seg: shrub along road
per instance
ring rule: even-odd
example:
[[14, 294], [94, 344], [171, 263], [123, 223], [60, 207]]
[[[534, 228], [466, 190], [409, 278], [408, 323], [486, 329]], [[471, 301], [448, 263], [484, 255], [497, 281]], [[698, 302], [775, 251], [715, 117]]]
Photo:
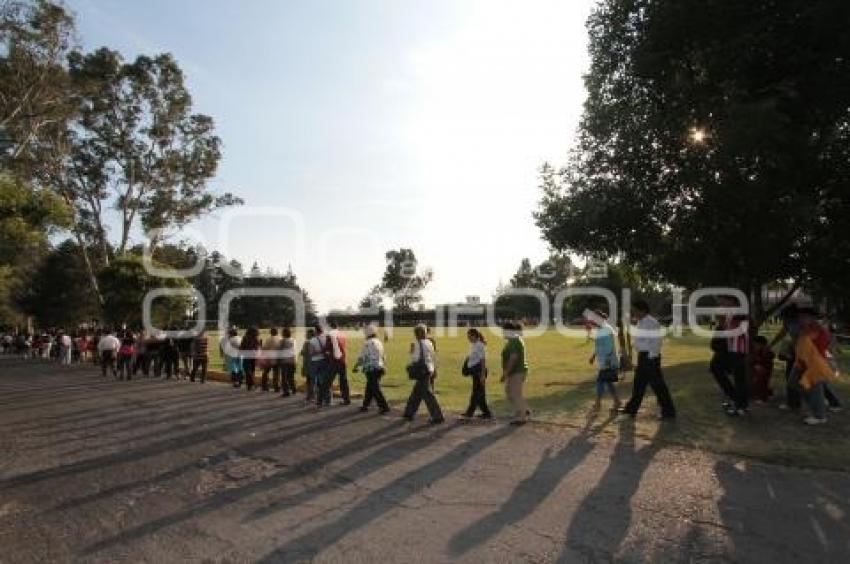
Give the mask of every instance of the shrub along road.
[[129, 382], [106, 381], [87, 367], [67, 368], [0, 358], [0, 521], [0, 562], [125, 561], [398, 561], [402, 562], [629, 561], [850, 562], [850, 475], [840, 472], [794, 469], [731, 458], [638, 437], [631, 426], [599, 418], [576, 428], [531, 425], [518, 429], [502, 423], [449, 423], [436, 429], [424, 426], [424, 416], [410, 429], [395, 418], [358, 413], [352, 408], [334, 407], [318, 413], [303, 409], [299, 400], [233, 390], [224, 385], [140, 379]]

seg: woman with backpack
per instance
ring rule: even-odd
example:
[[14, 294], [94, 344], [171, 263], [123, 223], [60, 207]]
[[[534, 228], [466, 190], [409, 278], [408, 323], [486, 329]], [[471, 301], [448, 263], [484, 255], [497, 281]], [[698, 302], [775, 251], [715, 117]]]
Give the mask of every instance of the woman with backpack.
[[486, 381], [487, 377], [486, 354], [486, 341], [482, 333], [476, 328], [470, 328], [467, 332], [467, 337], [470, 344], [469, 352], [463, 367], [463, 375], [471, 377], [472, 383], [472, 391], [468, 407], [462, 418], [468, 419], [474, 417], [477, 408], [481, 411], [478, 417], [482, 419], [492, 419], [492, 414], [486, 402]]

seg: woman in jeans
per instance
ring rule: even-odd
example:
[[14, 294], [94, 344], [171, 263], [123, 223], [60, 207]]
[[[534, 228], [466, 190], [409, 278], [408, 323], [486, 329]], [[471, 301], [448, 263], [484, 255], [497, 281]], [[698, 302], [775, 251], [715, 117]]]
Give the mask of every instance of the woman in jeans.
[[117, 371], [118, 369], [119, 378], [129, 380], [132, 378], [132, 362], [135, 351], [135, 340], [133, 334], [127, 330], [121, 340], [121, 345], [118, 352]]
[[486, 380], [487, 376], [486, 357], [486, 341], [482, 333], [477, 328], [470, 328], [467, 332], [467, 337], [470, 344], [469, 352], [465, 362], [467, 371], [472, 381], [472, 391], [468, 407], [462, 417], [468, 419], [474, 417], [476, 409], [480, 409], [481, 413], [478, 417], [482, 419], [491, 419], [492, 415], [486, 401]]
[[380, 387], [380, 380], [385, 372], [385, 362], [383, 345], [377, 337], [377, 328], [373, 325], [367, 325], [364, 330], [366, 338], [361, 352], [352, 371], [356, 372], [362, 369], [367, 381], [363, 404], [360, 409], [361, 412], [367, 412], [373, 399], [377, 402], [380, 414], [387, 414], [390, 409]]
[[613, 400], [612, 412], [616, 414], [622, 405], [618, 396], [615, 384], [618, 378], [619, 361], [616, 349], [614, 328], [607, 322], [607, 317], [602, 311], [587, 312], [587, 320], [593, 329], [594, 351], [589, 360], [589, 364], [598, 363], [598, 370], [596, 382], [596, 398], [593, 410], [598, 411], [601, 406], [601, 400], [606, 391], [610, 394]]
[[444, 418], [442, 412], [435, 396], [431, 389], [431, 378], [434, 374], [436, 358], [432, 341], [428, 339], [426, 325], [419, 325], [414, 328], [415, 341], [411, 347], [411, 361], [408, 367], [411, 377], [415, 382], [402, 417], [411, 423], [419, 407], [420, 403], [424, 401], [428, 409], [430, 417], [429, 423], [433, 425], [444, 423]]
[[502, 366], [502, 376], [500, 381], [504, 383], [506, 395], [512, 407], [513, 416], [511, 425], [522, 425], [526, 423], [530, 414], [523, 392], [523, 388], [528, 372], [528, 365], [526, 360], [525, 345], [521, 337], [522, 326], [517, 322], [508, 322], [503, 325], [503, 331], [506, 342], [501, 354]]

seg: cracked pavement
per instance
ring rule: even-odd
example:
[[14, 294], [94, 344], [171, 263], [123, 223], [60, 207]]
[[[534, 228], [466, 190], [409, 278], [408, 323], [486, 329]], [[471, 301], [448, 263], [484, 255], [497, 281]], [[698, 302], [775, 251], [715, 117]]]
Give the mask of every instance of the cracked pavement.
[[432, 429], [421, 418], [411, 429], [395, 417], [359, 413], [352, 407], [335, 407], [316, 413], [301, 406], [301, 400], [233, 390], [224, 385], [140, 379], [127, 382], [104, 381], [91, 367], [65, 367], [0, 358], [0, 485], [0, 562], [302, 562], [850, 562], [850, 474], [780, 467], [724, 457], [634, 437], [629, 423], [620, 426], [617, 438], [598, 435], [602, 426], [619, 426], [611, 420], [590, 422], [584, 430], [531, 425], [519, 429], [500, 423], [451, 423]]

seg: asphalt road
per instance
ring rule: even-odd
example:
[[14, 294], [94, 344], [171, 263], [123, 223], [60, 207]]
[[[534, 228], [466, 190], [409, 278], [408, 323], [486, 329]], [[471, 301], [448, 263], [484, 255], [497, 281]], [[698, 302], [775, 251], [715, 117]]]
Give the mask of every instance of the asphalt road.
[[90, 369], [62, 367], [3, 358], [0, 369], [0, 562], [300, 562], [714, 562], [850, 562], [850, 474], [792, 469], [723, 458], [703, 452], [641, 441], [622, 423], [617, 440], [596, 435], [602, 422], [584, 430], [530, 425], [519, 429], [500, 423], [449, 423], [436, 429], [424, 426], [424, 417], [410, 429], [396, 418], [357, 413], [353, 408], [335, 407], [315, 414], [297, 400], [233, 390], [224, 385], [140, 379], [129, 382], [106, 381]]

